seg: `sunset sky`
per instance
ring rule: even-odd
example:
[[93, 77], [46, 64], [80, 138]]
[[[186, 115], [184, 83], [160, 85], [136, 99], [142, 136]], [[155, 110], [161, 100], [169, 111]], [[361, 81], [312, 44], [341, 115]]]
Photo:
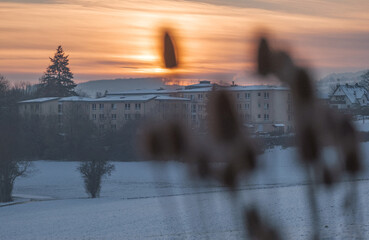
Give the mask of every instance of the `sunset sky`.
[[175, 72], [176, 76], [191, 81], [206, 79], [228, 82], [235, 80], [246, 84], [254, 66], [253, 41], [259, 29], [265, 29], [276, 38], [281, 45], [292, 51], [299, 62], [314, 69], [314, 74], [318, 78], [332, 72], [358, 71], [369, 68], [369, 0], [309, 0], [303, 1], [283, 0], [279, 1], [265, 0], [194, 0], [190, 1], [144, 0], [113, 0], [109, 1], [87, 0], [22, 0], [6, 1], [0, 0], [0, 73], [12, 82], [25, 81], [36, 83], [46, 68], [58, 45], [62, 45], [70, 59], [70, 66], [77, 82], [89, 80], [134, 77], [167, 76], [168, 70], [162, 68], [160, 56], [160, 39], [163, 27], [172, 29], [179, 49], [180, 65]]

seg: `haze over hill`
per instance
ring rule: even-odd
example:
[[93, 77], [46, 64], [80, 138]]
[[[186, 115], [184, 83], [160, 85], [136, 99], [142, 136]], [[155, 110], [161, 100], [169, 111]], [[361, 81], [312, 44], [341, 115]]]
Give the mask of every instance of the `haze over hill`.
[[318, 81], [317, 82], [317, 87], [322, 94], [328, 95], [331, 91], [332, 88], [339, 84], [347, 84], [345, 83], [352, 84], [358, 83], [361, 81], [361, 77], [364, 73], [368, 71], [369, 69], [365, 70], [363, 70], [355, 72], [333, 73], [332, 73], [323, 78]]
[[97, 91], [103, 93], [106, 91], [113, 92], [125, 90], [148, 89], [157, 89], [165, 86], [165, 85], [161, 78], [129, 78], [125, 79], [94, 80], [78, 84], [77, 91], [81, 91], [86, 93], [92, 97], [95, 97]]
[[[96, 97], [96, 92], [104, 93], [105, 91], [112, 92], [125, 91], [141, 89], [145, 90], [146, 89], [172, 88], [177, 88], [179, 85], [166, 85], [162, 78], [157, 77], [155, 78], [124, 78], [101, 80], [94, 80], [78, 84], [77, 91], [82, 91], [92, 97]], [[361, 76], [369, 69], [356, 72], [332, 73], [317, 81], [317, 88], [322, 95], [328, 95], [337, 84], [353, 84], [361, 81]], [[243, 79], [233, 79], [236, 80], [235, 84], [244, 85], [279, 85], [278, 81], [274, 81], [273, 78], [269, 79], [265, 78], [261, 78], [251, 75], [243, 76]], [[224, 85], [231, 84], [231, 79], [230, 82], [213, 80], [212, 82]]]

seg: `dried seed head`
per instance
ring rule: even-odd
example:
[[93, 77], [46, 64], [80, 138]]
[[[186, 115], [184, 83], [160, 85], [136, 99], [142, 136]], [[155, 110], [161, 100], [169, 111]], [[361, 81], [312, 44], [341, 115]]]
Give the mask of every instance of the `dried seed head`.
[[352, 141], [355, 137], [356, 139], [356, 133], [355, 129], [353, 125], [348, 117], [344, 116], [341, 122], [340, 131], [341, 136], [339, 137], [347, 138], [351, 138]]
[[269, 224], [262, 220], [259, 214], [255, 208], [249, 208], [251, 209], [245, 211], [245, 216], [246, 228], [251, 238], [251, 239], [268, 240], [277, 240], [281, 239], [280, 235], [276, 229], [275, 228], [270, 226]]
[[250, 208], [245, 211], [245, 216], [246, 228], [248, 231], [249, 235], [253, 238], [257, 237], [258, 233], [259, 232], [262, 225], [260, 217], [256, 209], [254, 208]]
[[259, 44], [257, 56], [258, 70], [257, 68], [258, 73], [262, 75], [266, 75], [272, 72], [272, 66], [271, 53], [268, 42], [266, 38], [261, 38]]
[[313, 102], [314, 96], [313, 88], [311, 80], [307, 72], [303, 69], [299, 69], [297, 72], [296, 76], [296, 80], [294, 84], [295, 88], [293, 89], [297, 92], [295, 94], [296, 99], [299, 104], [303, 104], [305, 105], [306, 103]]
[[162, 140], [159, 133], [156, 131], [152, 130], [148, 132], [145, 138], [145, 147], [150, 157], [154, 159], [161, 159], [163, 156], [165, 152], [165, 150], [163, 146]]
[[359, 155], [357, 151], [354, 150], [356, 149], [351, 149], [351, 151], [347, 152], [344, 157], [345, 157], [345, 167], [347, 171], [351, 174], [355, 174], [359, 172], [361, 169], [361, 164], [359, 159]]
[[239, 124], [236, 112], [232, 103], [232, 101], [227, 92], [223, 91], [214, 92], [212, 98], [210, 102], [211, 105], [208, 119], [211, 121], [210, 125], [213, 133], [218, 140], [224, 141], [228, 142], [234, 140], [240, 132]]
[[200, 178], [204, 179], [210, 176], [212, 171], [211, 170], [211, 166], [210, 168], [208, 156], [204, 153], [202, 153], [198, 155], [197, 160], [197, 168], [198, 174]]
[[175, 47], [171, 38], [168, 32], [165, 32], [164, 39], [164, 57], [165, 67], [168, 68], [173, 68], [177, 67], [177, 61], [176, 56]]
[[256, 153], [253, 148], [249, 146], [245, 146], [242, 150], [241, 148], [240, 157], [240, 161], [242, 165], [242, 168], [246, 170], [247, 171], [251, 171], [255, 169], [256, 167], [257, 162], [256, 161]]
[[168, 126], [168, 140], [169, 150], [173, 155], [177, 157], [181, 155], [186, 151], [187, 147], [187, 138], [182, 126], [177, 122], [171, 122]]
[[233, 189], [235, 188], [237, 183], [236, 181], [237, 175], [237, 171], [235, 167], [232, 163], [230, 163], [224, 168], [222, 176], [222, 181], [225, 185], [231, 189]]
[[329, 187], [333, 185], [334, 179], [333, 172], [329, 169], [326, 167], [323, 170], [323, 183], [327, 186]]
[[315, 161], [318, 160], [319, 154], [319, 148], [318, 137], [312, 125], [308, 125], [303, 128], [300, 136], [301, 140], [301, 147], [300, 145], [301, 153], [302, 157], [304, 161], [310, 162], [310, 163]]
[[279, 51], [274, 53], [273, 52], [272, 61], [272, 69], [276, 76], [283, 82], [290, 84], [293, 79], [290, 77], [294, 75], [296, 68], [291, 58], [287, 52], [283, 51]]

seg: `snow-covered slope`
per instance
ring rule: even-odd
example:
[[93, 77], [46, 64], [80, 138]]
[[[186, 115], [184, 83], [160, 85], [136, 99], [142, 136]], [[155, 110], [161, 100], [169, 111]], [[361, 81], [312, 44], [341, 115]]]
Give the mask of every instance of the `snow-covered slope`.
[[[244, 239], [242, 216], [244, 206], [257, 205], [273, 224], [282, 228], [286, 239], [311, 239], [310, 217], [306, 194], [307, 183], [304, 172], [296, 159], [296, 150], [292, 148], [285, 149], [275, 148], [264, 153], [260, 160], [260, 171], [244, 180], [236, 192], [241, 196], [242, 201], [234, 201], [231, 194], [219, 184], [212, 182], [198, 184], [188, 173], [186, 165], [179, 163], [156, 164], [149, 162], [116, 163], [116, 172], [104, 181], [100, 199], [87, 199], [83, 189], [83, 182], [76, 169], [78, 163], [72, 162], [36, 161], [33, 166], [34, 171], [33, 175], [18, 180], [14, 190], [15, 194], [39, 196], [36, 200], [9, 206], [0, 207], [0, 239], [14, 240], [31, 239], [40, 240], [79, 239], [108, 239], [112, 240], [129, 239]], [[325, 239], [351, 239], [352, 233], [348, 227], [357, 221], [359, 229], [369, 237], [369, 229], [366, 224], [369, 220], [369, 213], [367, 205], [369, 198], [369, 183], [367, 170], [356, 181], [359, 192], [359, 200], [360, 218], [349, 220], [354, 222], [344, 222], [342, 217], [350, 213], [342, 211], [345, 193], [351, 186], [344, 182], [329, 191], [321, 191], [318, 207], [322, 218], [319, 226]], [[369, 156], [369, 143], [362, 143], [365, 159]], [[328, 148], [326, 154], [331, 155]]]
[[344, 84], [348, 83], [349, 84], [353, 84], [357, 83], [361, 81], [361, 76], [369, 70], [369, 69], [365, 70], [364, 70], [356, 72], [336, 73], [334, 73], [330, 74], [316, 82], [317, 86], [317, 87], [321, 94], [322, 94], [326, 95], [331, 93], [332, 89], [333, 88], [338, 84]]

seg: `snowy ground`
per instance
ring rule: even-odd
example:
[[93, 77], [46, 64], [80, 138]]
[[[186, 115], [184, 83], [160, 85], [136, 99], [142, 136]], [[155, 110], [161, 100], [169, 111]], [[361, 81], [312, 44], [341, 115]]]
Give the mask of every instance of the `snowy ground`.
[[369, 132], [369, 119], [365, 119], [363, 120], [358, 120], [354, 121], [355, 127], [356, 127], [358, 131], [365, 132]]
[[[17, 180], [14, 191], [17, 201], [12, 205], [0, 205], [0, 239], [33, 239], [37, 240], [84, 239], [210, 239], [237, 239], [244, 238], [241, 207], [254, 205], [258, 206], [273, 224], [283, 227], [284, 239], [309, 239], [311, 235], [309, 210], [305, 194], [307, 185], [302, 169], [296, 162], [294, 148], [282, 149], [277, 148], [266, 152], [261, 159], [262, 170], [240, 186], [237, 192], [241, 197], [238, 201], [233, 199], [231, 194], [217, 183], [200, 184], [190, 179], [185, 165], [180, 163], [156, 164], [146, 162], [124, 163], [115, 163], [116, 171], [104, 181], [100, 199], [88, 199], [83, 188], [83, 182], [76, 169], [78, 163], [71, 162], [38, 161], [33, 164], [33, 173], [28, 177]], [[322, 190], [319, 199], [319, 211], [322, 217], [320, 225], [323, 239], [351, 239], [356, 225], [364, 235], [363, 239], [369, 239], [369, 177], [367, 170], [362, 176], [358, 177], [356, 183], [359, 193], [359, 213], [357, 218], [346, 221], [341, 217], [352, 214], [342, 209], [346, 190], [351, 187], [347, 181], [327, 192]], [[363, 143], [364, 156], [369, 156], [369, 143]]]

